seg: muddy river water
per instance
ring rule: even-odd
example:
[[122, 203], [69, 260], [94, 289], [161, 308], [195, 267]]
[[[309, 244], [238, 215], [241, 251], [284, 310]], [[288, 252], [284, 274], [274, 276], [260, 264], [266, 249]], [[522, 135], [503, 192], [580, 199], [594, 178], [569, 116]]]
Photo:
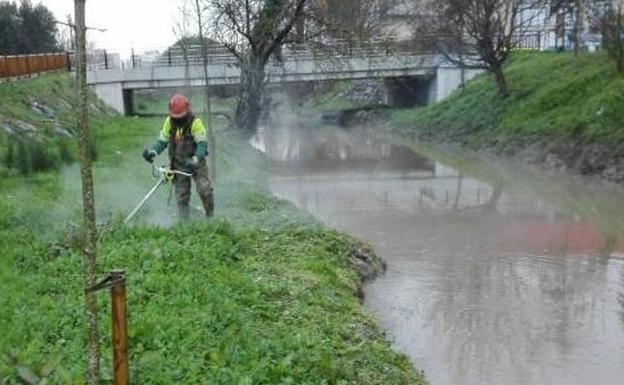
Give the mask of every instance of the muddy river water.
[[310, 129], [263, 129], [252, 142], [274, 160], [271, 188], [277, 196], [288, 199], [326, 223], [369, 241], [388, 264], [387, 273], [367, 286], [365, 302], [397, 349], [407, 354], [433, 385], [530, 384], [624, 385], [624, 236], [624, 189], [611, 186], [596, 186], [596, 182], [542, 174], [513, 164], [464, 158], [458, 151], [442, 152], [399, 141], [374, 139], [369, 135], [330, 127]]

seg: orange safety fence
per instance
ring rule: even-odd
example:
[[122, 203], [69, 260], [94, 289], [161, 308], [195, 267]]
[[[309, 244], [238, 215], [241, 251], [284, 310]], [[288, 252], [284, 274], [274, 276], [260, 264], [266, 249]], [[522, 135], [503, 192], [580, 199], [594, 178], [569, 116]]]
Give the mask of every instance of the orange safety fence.
[[17, 56], [0, 56], [0, 78], [18, 77], [33, 74], [44, 72], [60, 70], [67, 70], [69, 65], [69, 59], [67, 53], [47, 53], [45, 54], [19, 55]]

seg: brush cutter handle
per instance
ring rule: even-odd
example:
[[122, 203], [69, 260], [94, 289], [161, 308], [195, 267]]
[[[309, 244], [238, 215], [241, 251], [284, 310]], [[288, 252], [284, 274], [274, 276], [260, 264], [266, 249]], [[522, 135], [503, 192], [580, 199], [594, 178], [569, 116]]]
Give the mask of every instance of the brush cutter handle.
[[180, 175], [184, 176], [191, 177], [194, 175], [189, 173], [188, 173], [177, 170], [172, 169], [168, 167], [162, 166], [153, 166], [153, 175], [156, 177], [160, 177], [162, 176], [168, 181], [172, 180], [175, 175]]

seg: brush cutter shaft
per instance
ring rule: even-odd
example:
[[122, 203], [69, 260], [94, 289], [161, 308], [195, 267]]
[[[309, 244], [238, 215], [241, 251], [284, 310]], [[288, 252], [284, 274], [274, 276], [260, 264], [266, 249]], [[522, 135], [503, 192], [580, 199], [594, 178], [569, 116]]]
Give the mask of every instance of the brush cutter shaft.
[[133, 218], [143, 207], [155, 192], [163, 185], [173, 181], [175, 175], [180, 175], [190, 177], [194, 176], [192, 174], [172, 169], [168, 167], [162, 166], [153, 166], [153, 176], [160, 179], [141, 201], [132, 212], [128, 215], [124, 221], [126, 224], [133, 219]]
[[124, 223], [128, 223], [141, 209], [155, 192], [164, 184], [166, 183], [166, 181], [164, 178], [160, 179], [148, 193], [141, 201], [133, 211], [128, 215], [124, 221]]

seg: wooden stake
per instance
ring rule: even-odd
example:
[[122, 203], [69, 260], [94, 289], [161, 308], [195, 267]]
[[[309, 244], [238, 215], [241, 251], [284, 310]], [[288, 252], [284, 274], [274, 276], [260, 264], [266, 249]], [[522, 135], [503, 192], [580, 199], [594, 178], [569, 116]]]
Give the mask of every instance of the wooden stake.
[[121, 270], [111, 271], [111, 280], [118, 283], [111, 288], [112, 320], [112, 330], [114, 383], [116, 385], [129, 385], [129, 369], [128, 348], [127, 325], [126, 300], [125, 271]]

